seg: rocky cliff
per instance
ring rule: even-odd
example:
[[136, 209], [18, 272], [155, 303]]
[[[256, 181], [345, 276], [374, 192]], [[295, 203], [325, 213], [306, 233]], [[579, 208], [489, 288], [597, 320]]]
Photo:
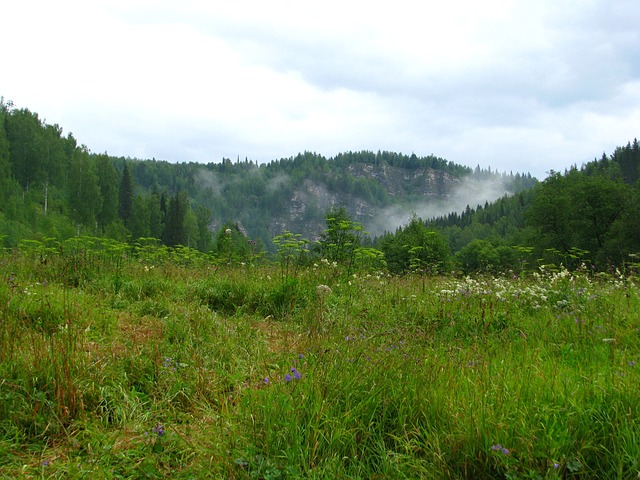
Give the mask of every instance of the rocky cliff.
[[[391, 230], [397, 226], [395, 220], [385, 225], [381, 216], [393, 205], [395, 211], [404, 209], [407, 219], [418, 205], [422, 210], [427, 205], [442, 206], [446, 201], [462, 184], [463, 180], [445, 171], [428, 168], [407, 169], [385, 165], [356, 164], [347, 166], [343, 178], [336, 178], [329, 175], [323, 179], [306, 179], [294, 188], [283, 215], [274, 218], [270, 230], [274, 235], [286, 230], [300, 232], [314, 240], [324, 228], [323, 214], [331, 207], [346, 207], [354, 219], [364, 225], [367, 230], [374, 230], [378, 233], [385, 229]], [[339, 188], [347, 184], [357, 188]]]

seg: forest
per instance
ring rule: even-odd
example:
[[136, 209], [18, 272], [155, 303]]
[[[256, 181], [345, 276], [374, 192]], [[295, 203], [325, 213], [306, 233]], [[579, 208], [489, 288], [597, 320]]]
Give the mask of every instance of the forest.
[[[152, 239], [169, 247], [184, 246], [230, 261], [243, 261], [259, 252], [266, 258], [278, 252], [273, 239], [287, 233], [300, 234], [309, 258], [322, 250], [322, 236], [336, 215], [357, 242], [353, 247], [377, 252], [391, 272], [406, 272], [419, 264], [427, 271], [513, 271], [549, 263], [574, 266], [584, 263], [601, 270], [625, 262], [640, 251], [640, 226], [636, 218], [640, 200], [638, 177], [640, 151], [637, 140], [589, 162], [562, 172], [553, 172], [541, 183], [529, 174], [497, 172], [458, 165], [433, 155], [425, 157], [388, 152], [347, 152], [330, 159], [309, 151], [261, 165], [248, 159], [205, 164], [133, 159], [93, 153], [57, 124], [49, 124], [26, 108], [18, 108], [3, 99], [0, 103], [0, 242], [9, 249], [29, 240], [66, 239], [81, 236], [107, 238], [131, 244]], [[448, 205], [455, 187], [471, 177], [477, 181], [501, 181], [505, 192], [500, 198], [424, 219], [413, 213], [404, 224], [373, 235], [367, 233], [370, 222], [391, 207], [402, 208], [407, 213], [420, 204]], [[232, 244], [224, 234], [233, 231]]]

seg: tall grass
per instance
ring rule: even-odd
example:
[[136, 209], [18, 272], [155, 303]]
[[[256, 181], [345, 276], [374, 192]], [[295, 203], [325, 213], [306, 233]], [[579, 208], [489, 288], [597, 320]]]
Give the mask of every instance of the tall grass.
[[640, 395], [639, 304], [637, 277], [627, 274], [591, 276], [584, 272], [542, 272], [519, 277], [425, 278], [393, 277], [383, 274], [347, 274], [324, 262], [283, 279], [277, 266], [217, 266], [183, 249], [175, 262], [170, 251], [145, 246], [137, 251], [81, 243], [73, 248], [35, 244], [0, 256], [0, 477], [11, 478], [626, 478], [638, 476]]

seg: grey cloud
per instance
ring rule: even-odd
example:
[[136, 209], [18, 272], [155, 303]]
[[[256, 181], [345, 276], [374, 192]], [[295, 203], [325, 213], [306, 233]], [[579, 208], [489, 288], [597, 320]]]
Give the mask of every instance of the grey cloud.
[[[498, 19], [481, 28], [477, 41], [486, 43], [488, 50], [464, 61], [427, 61], [437, 48], [444, 50], [460, 31], [448, 32], [437, 45], [424, 44], [424, 59], [415, 44], [385, 46], [375, 34], [405, 28], [406, 11], [379, 25], [370, 22], [367, 8], [325, 24], [314, 23], [313, 10], [300, 22], [275, 16], [263, 19], [262, 13], [276, 7], [259, 2], [257, 12], [227, 3], [204, 4], [187, 1], [183, 4], [158, 1], [150, 8], [136, 4], [108, 2], [104, 6], [111, 15], [130, 26], [164, 26], [177, 24], [207, 35], [233, 53], [246, 74], [258, 73], [242, 85], [267, 97], [272, 93], [261, 76], [265, 71], [304, 85], [290, 103], [284, 95], [253, 110], [261, 96], [255, 94], [229, 119], [225, 112], [192, 118], [188, 112], [194, 105], [163, 111], [162, 102], [181, 100], [147, 97], [147, 103], [128, 105], [125, 95], [145, 88], [147, 83], [126, 78], [127, 72], [113, 77], [117, 86], [125, 89], [122, 100], [92, 103], [88, 89], [74, 107], [66, 103], [76, 92], [58, 96], [57, 102], [66, 106], [62, 117], [53, 110], [39, 109], [95, 151], [108, 151], [112, 154], [181, 161], [209, 162], [239, 156], [264, 162], [312, 149], [329, 157], [345, 150], [391, 150], [425, 155], [434, 154], [461, 164], [532, 173], [540, 178], [547, 171], [587, 161], [632, 139], [639, 127], [640, 13], [635, 0], [594, 1], [579, 3], [559, 0], [509, 4], [521, 17]], [[217, 66], [203, 72], [210, 76], [201, 86], [238, 73], [199, 45], [191, 45], [195, 58]], [[174, 93], [191, 88], [190, 76], [204, 70], [190, 71], [191, 58], [180, 64]], [[210, 92], [193, 90], [188, 96], [192, 104], [202, 98], [205, 109], [220, 108], [212, 101], [205, 102]], [[347, 6], [306, 6], [292, 3], [293, 15], [304, 9], [334, 8], [338, 17]], [[430, 30], [435, 19], [411, 23]], [[522, 18], [530, 9], [538, 15], [534, 21]], [[430, 39], [419, 31], [410, 40]], [[154, 111], [141, 111], [154, 102], [159, 103]], [[169, 70], [176, 65], [156, 65], [150, 61], [150, 65]], [[60, 74], [60, 88], [70, 81]], [[0, 92], [9, 99], [13, 92]]]

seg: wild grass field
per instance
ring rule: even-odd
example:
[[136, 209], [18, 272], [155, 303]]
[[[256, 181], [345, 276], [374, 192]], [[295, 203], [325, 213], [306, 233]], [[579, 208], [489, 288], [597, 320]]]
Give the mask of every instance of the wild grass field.
[[391, 276], [375, 270], [349, 270], [323, 260], [298, 268], [276, 264], [219, 265], [186, 249], [142, 248], [135, 250], [92, 242], [59, 244], [30, 242], [0, 255], [0, 477], [5, 478], [186, 478], [239, 479], [351, 478], [376, 479], [412, 478], [455, 479], [637, 478], [640, 471], [640, 301], [636, 271], [622, 268], [597, 275], [587, 269], [544, 268], [495, 276]]

